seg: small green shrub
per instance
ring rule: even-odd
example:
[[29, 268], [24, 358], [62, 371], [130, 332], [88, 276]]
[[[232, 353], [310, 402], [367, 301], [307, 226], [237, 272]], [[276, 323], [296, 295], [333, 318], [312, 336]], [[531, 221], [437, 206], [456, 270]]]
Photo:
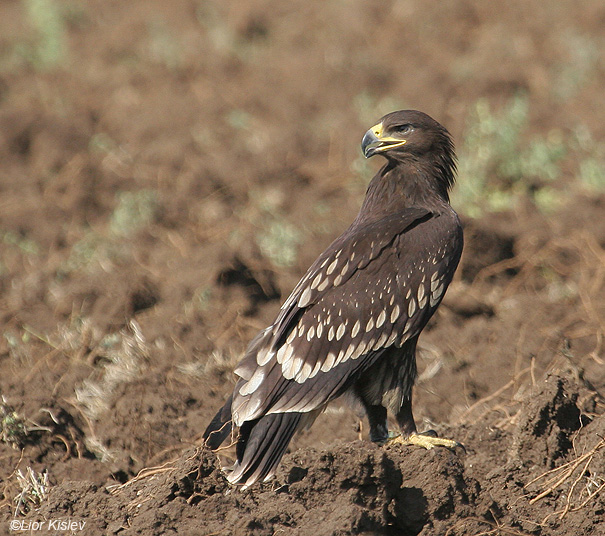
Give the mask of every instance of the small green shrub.
[[540, 207], [548, 210], [557, 203], [558, 193], [549, 185], [560, 176], [560, 160], [567, 154], [567, 148], [560, 133], [554, 130], [545, 137], [537, 137], [526, 143], [525, 134], [528, 121], [528, 101], [524, 95], [518, 95], [509, 102], [499, 114], [492, 112], [489, 103], [483, 99], [477, 102], [472, 111], [462, 146], [459, 152], [459, 174], [461, 178], [452, 196], [454, 204], [471, 217], [475, 217], [486, 211], [498, 211], [512, 208], [521, 195], [531, 195]]
[[34, 33], [34, 37], [30, 42], [17, 45], [16, 50], [17, 54], [39, 70], [49, 70], [62, 64], [66, 61], [68, 54], [66, 19], [68, 13], [62, 4], [55, 0], [23, 0], [28, 22]]
[[0, 441], [9, 444], [14, 448], [21, 449], [25, 443], [28, 433], [28, 428], [25, 419], [19, 415], [2, 395], [0, 398]]
[[110, 223], [110, 229], [115, 235], [126, 237], [131, 236], [154, 221], [158, 213], [159, 206], [156, 192], [152, 190], [144, 190], [119, 192], [117, 196], [118, 203], [111, 216]]
[[256, 237], [257, 242], [263, 255], [277, 266], [282, 267], [292, 266], [296, 262], [298, 255], [298, 248], [302, 241], [301, 233], [299, 229], [285, 219], [273, 216], [266, 219], [261, 230]]

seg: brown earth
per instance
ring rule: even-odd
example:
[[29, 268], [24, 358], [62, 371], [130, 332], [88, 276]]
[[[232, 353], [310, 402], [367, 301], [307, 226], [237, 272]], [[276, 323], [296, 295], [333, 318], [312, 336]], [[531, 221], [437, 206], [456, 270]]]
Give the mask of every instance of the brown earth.
[[[453, 0], [436, 3], [411, 1], [279, 2], [274, 0], [68, 3], [46, 0], [0, 4], [0, 321], [0, 418], [0, 534], [10, 531], [9, 521], [85, 520], [84, 534], [366, 534], [509, 535], [602, 534], [605, 512], [605, 351], [605, 193], [580, 179], [589, 162], [603, 168], [605, 57], [605, 7], [601, 1], [547, 3], [521, 0], [498, 4]], [[481, 150], [465, 143], [475, 103], [484, 98], [497, 111], [521, 93], [529, 104], [528, 125], [518, 140], [522, 148], [538, 138], [563, 140], [569, 150], [550, 186], [559, 201], [546, 208], [537, 202], [544, 185], [532, 175], [520, 177], [527, 184], [507, 209], [471, 218], [458, 198], [467, 238], [462, 264], [440, 310], [421, 338], [415, 412], [418, 423], [464, 443], [467, 452], [374, 446], [355, 412], [336, 404], [293, 442], [274, 481], [243, 491], [231, 490], [218, 469], [230, 452], [217, 456], [201, 449], [201, 433], [234, 384], [231, 369], [249, 340], [272, 320], [280, 304], [315, 257], [354, 217], [376, 162], [362, 163], [358, 151], [362, 133], [385, 112], [402, 107], [422, 109], [449, 127], [464, 158]], [[19, 476], [48, 474], [48, 489], [40, 501]]]

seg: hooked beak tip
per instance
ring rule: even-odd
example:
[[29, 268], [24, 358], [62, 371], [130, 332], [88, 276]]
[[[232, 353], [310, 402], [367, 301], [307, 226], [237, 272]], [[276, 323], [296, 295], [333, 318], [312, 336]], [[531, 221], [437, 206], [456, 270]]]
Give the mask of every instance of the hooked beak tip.
[[369, 129], [365, 134], [362, 139], [361, 148], [366, 159], [372, 156], [376, 153], [377, 145], [381, 142], [376, 136], [373, 131], [373, 129]]

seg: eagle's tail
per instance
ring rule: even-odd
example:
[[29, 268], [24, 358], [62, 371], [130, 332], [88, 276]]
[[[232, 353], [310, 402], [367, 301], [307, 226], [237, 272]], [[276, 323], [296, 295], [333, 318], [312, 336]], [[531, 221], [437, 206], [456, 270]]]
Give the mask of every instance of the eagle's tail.
[[231, 395], [222, 408], [217, 413], [204, 432], [203, 439], [206, 446], [213, 450], [217, 449], [231, 433], [232, 429], [232, 408], [231, 410], [233, 396]]
[[255, 420], [244, 422], [239, 431], [239, 436], [236, 453], [238, 458], [227, 478], [231, 483], [242, 484], [247, 487], [259, 480], [263, 481], [273, 476], [281, 459], [287, 448], [289, 443], [300, 424], [302, 413], [291, 412], [270, 414]]

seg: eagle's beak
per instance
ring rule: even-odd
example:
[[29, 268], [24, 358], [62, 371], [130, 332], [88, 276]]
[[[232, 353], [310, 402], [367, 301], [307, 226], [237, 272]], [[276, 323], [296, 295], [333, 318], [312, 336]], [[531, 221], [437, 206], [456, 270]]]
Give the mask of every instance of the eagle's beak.
[[367, 159], [375, 154], [382, 153], [392, 148], [401, 146], [405, 144], [406, 140], [383, 135], [383, 130], [382, 123], [379, 123], [368, 130], [363, 137], [361, 147], [364, 155]]
[[382, 125], [378, 124], [367, 131], [363, 137], [361, 146], [364, 156], [368, 158], [375, 154], [378, 146], [380, 145], [380, 140], [378, 136], [380, 135], [382, 129]]

